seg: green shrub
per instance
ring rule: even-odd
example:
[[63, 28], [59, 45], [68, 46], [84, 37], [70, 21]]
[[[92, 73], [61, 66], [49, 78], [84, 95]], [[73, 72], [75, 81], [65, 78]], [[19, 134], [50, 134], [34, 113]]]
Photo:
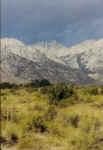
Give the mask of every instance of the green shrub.
[[72, 125], [73, 127], [77, 128], [78, 126], [78, 125], [80, 118], [78, 114], [75, 113], [71, 115], [69, 119], [69, 121]]
[[18, 139], [17, 135], [13, 133], [12, 135], [11, 133], [10, 139], [14, 144], [18, 143]]
[[25, 87], [29, 87], [38, 88], [48, 86], [52, 85], [51, 84], [48, 80], [44, 79], [40, 80], [33, 80], [29, 83], [25, 85]]
[[0, 136], [0, 145], [4, 143], [6, 143], [6, 139], [4, 137]]
[[42, 133], [46, 131], [47, 130], [47, 126], [44, 118], [42, 115], [38, 115], [37, 114], [33, 115], [30, 119], [29, 117], [29, 120], [26, 121], [24, 127], [25, 132], [26, 131], [35, 130], [38, 132], [42, 132]]
[[45, 79], [44, 79], [40, 81], [40, 87], [50, 86], [51, 85], [50, 81], [49, 81]]
[[7, 89], [16, 88], [19, 86], [13, 83], [5, 82], [4, 83], [0, 83], [0, 89], [6, 89], [9, 88]]
[[98, 88], [95, 88], [91, 89], [89, 93], [93, 95], [98, 95]]
[[49, 98], [51, 103], [56, 104], [60, 101], [67, 98], [72, 97], [74, 93], [74, 89], [71, 87], [69, 87], [65, 84], [58, 84], [53, 86], [52, 86], [50, 90], [49, 91]]
[[32, 125], [38, 130], [41, 132], [45, 132], [47, 128], [46, 124], [44, 120], [41, 116], [37, 116], [39, 117], [34, 117], [32, 121]]
[[7, 125], [8, 125], [5, 131], [4, 133], [3, 131], [3, 136], [6, 137], [6, 140], [9, 145], [13, 145], [18, 143], [19, 139], [19, 137], [21, 134], [21, 130], [17, 125], [12, 123], [13, 122], [8, 122]]

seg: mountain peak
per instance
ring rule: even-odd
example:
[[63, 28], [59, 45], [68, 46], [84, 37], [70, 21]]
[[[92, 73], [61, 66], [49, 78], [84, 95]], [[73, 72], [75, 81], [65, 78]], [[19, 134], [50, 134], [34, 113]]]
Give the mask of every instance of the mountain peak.
[[[103, 76], [102, 78], [103, 70], [103, 39], [101, 39], [97, 41], [92, 40], [88, 41], [86, 41], [76, 46], [69, 48], [67, 48], [60, 44], [55, 41], [47, 42], [40, 42], [34, 45], [25, 46], [22, 42], [15, 39], [3, 38], [5, 39], [1, 39], [1, 59], [2, 73], [6, 75], [7, 73], [7, 76], [13, 74], [14, 79], [15, 77], [24, 78], [28, 79], [33, 77], [34, 74], [35, 78], [39, 77], [42, 78], [48, 77], [52, 82], [53, 80], [58, 81], [69, 81], [81, 82], [82, 79], [82, 82], [89, 81], [89, 82], [93, 80], [95, 83], [99, 83], [103, 82]], [[18, 75], [21, 74], [20, 76]]]

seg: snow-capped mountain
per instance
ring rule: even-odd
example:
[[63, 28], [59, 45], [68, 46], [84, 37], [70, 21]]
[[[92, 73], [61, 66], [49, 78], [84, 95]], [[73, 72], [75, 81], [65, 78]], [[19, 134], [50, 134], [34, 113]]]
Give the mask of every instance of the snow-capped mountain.
[[49, 42], [50, 43], [44, 42], [40, 42], [36, 44], [27, 46], [25, 45], [21, 42], [15, 39], [11, 39], [5, 38], [1, 40], [1, 73], [2, 81], [20, 81], [18, 82], [24, 81], [22, 82], [27, 81], [33, 79], [39, 79], [46, 78], [53, 82], [73, 82], [84, 84], [102, 84], [103, 82], [103, 39], [96, 41], [90, 40], [92, 41], [86, 41], [76, 46], [69, 48], [63, 46], [55, 41]]

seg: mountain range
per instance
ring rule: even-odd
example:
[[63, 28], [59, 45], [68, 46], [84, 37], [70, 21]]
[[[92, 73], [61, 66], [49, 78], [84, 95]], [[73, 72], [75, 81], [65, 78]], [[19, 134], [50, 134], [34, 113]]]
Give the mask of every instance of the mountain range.
[[15, 39], [6, 38], [2, 38], [1, 41], [1, 47], [0, 51], [1, 57], [0, 63], [1, 65], [0, 69], [1, 81], [3, 82], [5, 81], [21, 83], [22, 82], [27, 82], [31, 80], [40, 79], [44, 79], [44, 78], [49, 80], [52, 82], [61, 82], [74, 83], [86, 85], [87, 84], [103, 84], [103, 39], [98, 40], [98, 41], [94, 40], [86, 41], [70, 48], [68, 48], [60, 44], [55, 41], [47, 42], [39, 42], [33, 45], [24, 45], [22, 42]]

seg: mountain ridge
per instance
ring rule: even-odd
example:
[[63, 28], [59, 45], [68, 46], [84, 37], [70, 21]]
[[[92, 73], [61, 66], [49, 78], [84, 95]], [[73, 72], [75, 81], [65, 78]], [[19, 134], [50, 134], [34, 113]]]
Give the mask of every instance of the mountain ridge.
[[[19, 78], [17, 79], [21, 80], [21, 76], [19, 76], [19, 71], [22, 75], [22, 79], [24, 76], [24, 80], [40, 78], [47, 78], [53, 82], [53, 81], [58, 82], [65, 82], [63, 81], [87, 84], [99, 84], [103, 83], [103, 76], [102, 78], [103, 72], [103, 39], [101, 39], [97, 41], [86, 41], [81, 44], [74, 46], [70, 48], [65, 47], [55, 41], [49, 42], [50, 43], [44, 42], [26, 46], [22, 42], [15, 39], [11, 39], [5, 38], [6, 39], [1, 39], [1, 72], [2, 80], [4, 80], [3, 77], [4, 72], [5, 74], [5, 79], [9, 80], [9, 77], [11, 73], [14, 78]], [[14, 71], [12, 71], [12, 67], [11, 60], [14, 65]], [[24, 69], [22, 71], [22, 67], [23, 65]], [[31, 67], [28, 63], [32, 64]], [[32, 72], [32, 77], [31, 75], [30, 72]], [[34, 78], [33, 78], [33, 74], [34, 72]], [[16, 60], [20, 60], [21, 61], [16, 61]], [[48, 75], [45, 74], [48, 72]], [[39, 69], [38, 71], [38, 67], [39, 65]], [[28, 70], [30, 71], [26, 72]], [[6, 67], [6, 72], [5, 70]], [[27, 75], [26, 79], [25, 78]], [[17, 70], [18, 67], [18, 71]]]

